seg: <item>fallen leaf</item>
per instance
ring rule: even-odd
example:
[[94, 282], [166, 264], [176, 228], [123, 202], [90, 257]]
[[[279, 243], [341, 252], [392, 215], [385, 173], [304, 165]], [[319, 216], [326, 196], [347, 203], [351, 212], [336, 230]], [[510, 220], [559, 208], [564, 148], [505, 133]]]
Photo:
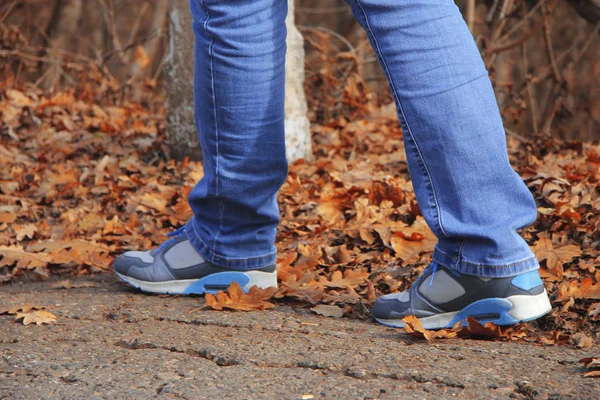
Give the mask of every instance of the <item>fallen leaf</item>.
[[442, 329], [434, 331], [424, 329], [420, 323], [417, 317], [410, 315], [402, 319], [405, 323], [405, 331], [408, 335], [420, 338], [424, 338], [428, 341], [431, 341], [435, 339], [442, 338], [447, 339], [456, 337], [461, 329], [460, 324], [457, 324], [450, 329]]
[[150, 64], [151, 60], [148, 55], [143, 45], [138, 45], [136, 48], [135, 55], [136, 63], [139, 65], [140, 69], [144, 69]]
[[310, 309], [312, 311], [323, 316], [327, 317], [331, 317], [340, 318], [344, 315], [344, 309], [337, 306], [332, 305], [328, 305], [320, 304]]
[[600, 321], [600, 303], [595, 303], [590, 306], [590, 308], [588, 314], [592, 319], [594, 321]]
[[81, 288], [85, 288], [96, 287], [96, 285], [92, 283], [73, 283], [68, 280], [64, 280], [51, 284], [51, 288], [56, 289], [64, 289]]
[[40, 267], [45, 267], [50, 260], [50, 257], [45, 253], [29, 253], [19, 246], [0, 246], [0, 256], [3, 256], [0, 260], [0, 267], [7, 266], [11, 266], [16, 264], [17, 268], [34, 269]]
[[17, 236], [17, 241], [21, 241], [26, 237], [32, 240], [37, 230], [36, 226], [32, 224], [27, 224], [25, 225], [13, 226], [13, 230], [14, 230]]
[[32, 304], [24, 304], [26, 305], [12, 307], [10, 308], [6, 308], [0, 309], [0, 315], [4, 314], [13, 315], [17, 314], [18, 313], [28, 313], [33, 310], [37, 310], [48, 309], [54, 308], [54, 306], [40, 306]]
[[592, 280], [590, 277], [586, 277], [579, 285], [577, 281], [572, 281], [567, 284], [565, 283], [561, 284], [559, 290], [559, 295], [557, 299], [559, 301], [563, 301], [567, 300], [572, 297], [576, 299], [600, 299], [600, 282], [594, 285]]
[[600, 377], [600, 358], [594, 357], [587, 357], [589, 358], [584, 358], [579, 360], [579, 363], [582, 363], [586, 369], [589, 369], [590, 371], [584, 373], [584, 377]]
[[274, 307], [274, 304], [265, 301], [273, 297], [278, 288], [261, 289], [255, 286], [250, 289], [248, 294], [244, 293], [241, 287], [237, 282], [233, 282], [226, 291], [220, 291], [215, 294], [206, 294], [206, 305], [216, 310], [221, 310], [225, 308], [242, 311], [264, 310]]
[[344, 288], [348, 286], [352, 287], [358, 285], [363, 284], [369, 275], [369, 273], [362, 269], [359, 268], [355, 269], [346, 269], [343, 273], [339, 270], [334, 271], [331, 276], [331, 279], [329, 280], [324, 277], [320, 277], [319, 282], [323, 284], [324, 286], [332, 288]]
[[540, 261], [546, 260], [546, 265], [549, 270], [559, 277], [562, 277], [563, 273], [563, 265], [571, 261], [576, 257], [581, 256], [582, 252], [581, 247], [571, 244], [554, 248], [552, 241], [547, 238], [540, 238], [532, 248], [532, 250]]
[[582, 348], [584, 349], [592, 347], [593, 343], [593, 340], [582, 332], [579, 332], [572, 335], [571, 339], [573, 343], [576, 347]]
[[29, 325], [33, 323], [37, 325], [48, 324], [56, 322], [57, 316], [48, 311], [44, 310], [33, 310], [26, 313], [17, 313], [15, 320], [23, 319], [23, 325]]

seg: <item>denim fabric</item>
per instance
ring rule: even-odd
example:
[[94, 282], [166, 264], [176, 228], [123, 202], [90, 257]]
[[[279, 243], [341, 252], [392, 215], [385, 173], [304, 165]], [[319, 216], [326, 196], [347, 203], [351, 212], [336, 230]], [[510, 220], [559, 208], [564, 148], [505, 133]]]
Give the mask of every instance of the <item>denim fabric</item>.
[[[517, 230], [532, 223], [537, 217], [536, 204], [526, 186], [509, 164], [504, 130], [488, 75], [473, 39], [456, 5], [450, 0], [347, 0], [356, 18], [366, 31], [389, 81], [402, 125], [411, 179], [423, 216], [439, 240], [433, 255], [433, 261], [462, 273], [490, 277], [510, 276], [537, 269], [540, 265]], [[283, 123], [284, 109], [284, 69], [286, 0], [191, 0], [196, 42], [195, 107], [198, 130], [204, 158], [205, 175], [189, 196], [194, 215], [187, 228], [193, 244], [206, 259], [218, 265], [238, 269], [261, 268], [275, 261], [274, 237], [279, 220], [276, 193], [286, 176]]]

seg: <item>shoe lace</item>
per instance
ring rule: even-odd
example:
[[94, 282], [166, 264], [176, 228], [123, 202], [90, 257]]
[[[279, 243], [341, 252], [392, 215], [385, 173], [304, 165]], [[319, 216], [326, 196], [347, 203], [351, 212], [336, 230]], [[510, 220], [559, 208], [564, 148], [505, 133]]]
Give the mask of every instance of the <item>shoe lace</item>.
[[179, 238], [181, 238], [184, 234], [185, 229], [185, 225], [173, 231], [168, 233], [167, 237], [172, 238], [164, 242], [158, 247], [157, 252], [161, 252], [165, 250], [166, 248], [167, 247]]
[[420, 277], [418, 279], [416, 284], [420, 285], [427, 275], [429, 271], [432, 271], [431, 275], [431, 279], [429, 285], [430, 286], [432, 286], [435, 276], [435, 275], [438, 270], [438, 265], [437, 263], [432, 261], [424, 270]]

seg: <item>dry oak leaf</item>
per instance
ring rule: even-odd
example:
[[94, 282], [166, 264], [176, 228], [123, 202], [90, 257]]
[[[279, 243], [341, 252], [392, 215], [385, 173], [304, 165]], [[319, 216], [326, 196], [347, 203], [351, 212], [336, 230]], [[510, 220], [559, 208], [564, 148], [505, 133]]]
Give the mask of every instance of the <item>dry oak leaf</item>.
[[531, 249], [540, 261], [546, 260], [546, 264], [547, 268], [560, 278], [563, 274], [563, 265], [571, 261], [576, 257], [581, 256], [582, 251], [580, 247], [572, 244], [554, 248], [551, 240], [547, 238], [540, 238]]
[[580, 363], [584, 364], [585, 368], [591, 370], [585, 373], [584, 372], [584, 377], [600, 377], [600, 358], [594, 357], [590, 357], [588, 358], [584, 358], [579, 360], [579, 364]]
[[40, 306], [32, 304], [24, 304], [26, 305], [12, 307], [10, 308], [4, 308], [0, 309], [0, 315], [4, 314], [13, 315], [20, 313], [28, 313], [33, 310], [38, 310], [54, 308], [54, 306]]
[[465, 319], [468, 325], [460, 332], [460, 336], [465, 336], [467, 335], [473, 337], [496, 338], [514, 340], [527, 336], [527, 334], [522, 325], [510, 326], [505, 327], [496, 325], [492, 322], [487, 322], [483, 325], [473, 317], [469, 316]]
[[405, 326], [404, 330], [408, 335], [420, 338], [425, 338], [428, 342], [438, 338], [452, 338], [456, 337], [461, 328], [459, 323], [455, 325], [450, 329], [442, 329], [434, 331], [427, 330], [423, 328], [418, 319], [418, 318], [413, 315], [409, 315], [401, 320], [405, 322]]
[[337, 270], [332, 273], [330, 281], [325, 277], [319, 277], [319, 282], [325, 286], [331, 288], [344, 288], [350, 286], [357, 286], [365, 282], [370, 273], [362, 269], [346, 269], [343, 274], [340, 270]]
[[29, 253], [19, 246], [0, 246], [0, 267], [16, 265], [18, 268], [33, 269], [46, 266], [50, 259], [48, 254], [44, 253]]
[[206, 293], [206, 305], [216, 310], [221, 310], [225, 308], [230, 309], [243, 311], [264, 310], [274, 307], [274, 304], [265, 301], [273, 297], [277, 289], [273, 287], [265, 289], [261, 289], [255, 286], [250, 289], [248, 294], [244, 293], [241, 287], [237, 282], [234, 282], [228, 287], [226, 292], [220, 291], [215, 294]]
[[141, 204], [154, 209], [160, 212], [164, 211], [167, 205], [167, 200], [154, 194], [150, 193], [145, 193], [142, 197], [140, 202]]
[[577, 281], [571, 281], [568, 285], [568, 287], [566, 283], [561, 284], [559, 288], [559, 294], [557, 300], [559, 301], [563, 301], [567, 300], [571, 297], [577, 299], [600, 299], [600, 282], [594, 285], [592, 279], [589, 277], [585, 277], [579, 286]]
[[25, 224], [27, 225], [22, 225], [14, 226], [13, 224], [13, 230], [15, 231], [16, 235], [17, 241], [21, 241], [26, 237], [32, 240], [34, 236], [36, 231], [37, 231], [37, 227], [33, 224]]
[[62, 240], [38, 241], [27, 246], [27, 250], [35, 252], [44, 251], [50, 253], [57, 253], [62, 250], [69, 249], [74, 250], [77, 254], [90, 253], [107, 253], [111, 250], [106, 245], [92, 242], [86, 242], [81, 240], [74, 239], [70, 240]]
[[578, 332], [571, 336], [571, 339], [574, 345], [577, 347], [584, 349], [592, 347], [593, 343], [593, 339], [581, 332]]
[[64, 280], [51, 284], [51, 288], [54, 289], [64, 289], [81, 288], [85, 288], [96, 287], [96, 285], [92, 283], [85, 283], [87, 282], [79, 283], [72, 283], [72, 282], [68, 280]]
[[44, 310], [33, 310], [26, 313], [18, 313], [15, 318], [17, 321], [23, 318], [23, 325], [29, 325], [33, 323], [37, 325], [48, 324], [56, 322], [57, 316], [48, 311]]
[[404, 228], [400, 231], [393, 234], [390, 243], [396, 255], [406, 263], [419, 255], [420, 253], [433, 251], [434, 247], [437, 242], [437, 238], [429, 228], [422, 216], [418, 216], [414, 223], [410, 227]]
[[318, 314], [322, 315], [326, 317], [330, 317], [341, 318], [344, 314], [344, 309], [334, 305], [328, 305], [320, 304], [310, 309], [312, 311]]
[[595, 303], [591, 305], [589, 309], [588, 316], [590, 316], [593, 321], [600, 321], [600, 303]]

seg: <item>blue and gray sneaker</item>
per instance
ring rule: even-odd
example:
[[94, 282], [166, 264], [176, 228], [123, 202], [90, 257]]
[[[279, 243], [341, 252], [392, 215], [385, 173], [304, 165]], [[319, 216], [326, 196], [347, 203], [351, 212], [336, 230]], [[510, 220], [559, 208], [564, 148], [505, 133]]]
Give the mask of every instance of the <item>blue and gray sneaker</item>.
[[471, 316], [481, 323], [492, 322], [498, 325], [511, 325], [540, 318], [551, 310], [551, 305], [542, 281], [537, 270], [506, 278], [485, 278], [461, 274], [433, 262], [425, 270], [421, 277], [405, 292], [390, 294], [381, 297], [376, 301], [372, 311], [373, 318], [380, 323], [388, 326], [402, 328], [406, 324], [401, 320], [408, 315], [416, 315], [424, 329], [436, 329], [449, 328], [459, 321], [466, 325], [466, 317]]
[[221, 268], [205, 260], [194, 248], [189, 241], [183, 227], [169, 234], [171, 238], [156, 249], [148, 251], [130, 251], [123, 254], [114, 261], [114, 270], [120, 279], [134, 287], [146, 292], [169, 294], [195, 294], [214, 293], [218, 291], [227, 289], [231, 283], [236, 282], [247, 292], [253, 285], [260, 288], [277, 287], [276, 266], [272, 265], [261, 269], [244, 271]]

